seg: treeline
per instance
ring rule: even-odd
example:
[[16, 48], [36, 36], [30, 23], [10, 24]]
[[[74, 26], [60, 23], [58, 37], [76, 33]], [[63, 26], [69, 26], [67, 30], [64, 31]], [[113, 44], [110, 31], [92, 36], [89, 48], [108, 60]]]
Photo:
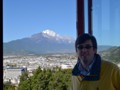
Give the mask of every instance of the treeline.
[[[39, 66], [33, 73], [33, 76], [29, 76], [28, 73], [26, 73], [22, 74], [20, 78], [20, 82], [18, 86], [18, 90], [70, 90], [71, 80], [71, 74], [72, 76], [71, 71], [73, 70], [69, 69], [64, 69], [64, 70], [60, 68], [55, 68], [51, 70], [52, 69], [46, 69], [42, 70]], [[13, 89], [5, 89], [4, 87], [4, 90], [15, 90]]]

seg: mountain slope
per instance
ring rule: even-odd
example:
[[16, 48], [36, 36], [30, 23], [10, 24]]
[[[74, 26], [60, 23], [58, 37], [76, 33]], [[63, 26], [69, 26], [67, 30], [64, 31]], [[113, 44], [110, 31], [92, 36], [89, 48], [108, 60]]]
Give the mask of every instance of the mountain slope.
[[[11, 41], [6, 43], [3, 43], [3, 54], [6, 55], [22, 55], [37, 54], [41, 54], [56, 53], [75, 53], [75, 46], [74, 48], [75, 40], [71, 37], [65, 36], [61, 36], [53, 31], [48, 29], [46, 30], [45, 30], [39, 33], [35, 34], [30, 37], [28, 37], [16, 40]], [[101, 51], [105, 50], [110, 48], [112, 46], [105, 46], [102, 45], [98, 46], [98, 52]]]
[[73, 53], [74, 51], [74, 39], [72, 39], [68, 37], [66, 38], [61, 36], [50, 30], [45, 30], [45, 31], [35, 34], [30, 37], [25, 38], [17, 40], [12, 41], [7, 43], [4, 43], [3, 48], [3, 54], [6, 55], [16, 55], [16, 54], [20, 55], [23, 54], [21, 55], [33, 54], [37, 54], [52, 53]]
[[101, 56], [105, 59], [115, 62], [120, 62], [120, 46], [116, 47], [113, 47], [107, 50], [100, 52]]

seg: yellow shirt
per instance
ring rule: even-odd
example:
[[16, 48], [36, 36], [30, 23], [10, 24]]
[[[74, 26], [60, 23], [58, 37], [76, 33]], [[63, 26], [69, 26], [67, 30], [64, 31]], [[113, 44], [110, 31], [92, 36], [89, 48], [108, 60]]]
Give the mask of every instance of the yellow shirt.
[[101, 64], [100, 76], [99, 80], [93, 80], [95, 81], [89, 80], [84, 80], [79, 76], [77, 76], [73, 75], [72, 78], [72, 90], [120, 90], [120, 68], [116, 65], [110, 62], [106, 61], [103, 61], [102, 59]]

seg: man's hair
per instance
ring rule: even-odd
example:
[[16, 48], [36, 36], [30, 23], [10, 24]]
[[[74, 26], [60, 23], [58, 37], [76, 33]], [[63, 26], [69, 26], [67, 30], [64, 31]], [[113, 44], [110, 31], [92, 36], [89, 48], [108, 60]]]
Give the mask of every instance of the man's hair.
[[81, 44], [88, 40], [92, 40], [91, 41], [93, 45], [93, 48], [97, 49], [97, 43], [96, 38], [92, 35], [85, 33], [77, 37], [75, 44], [75, 48], [77, 52], [77, 45], [80, 44]]

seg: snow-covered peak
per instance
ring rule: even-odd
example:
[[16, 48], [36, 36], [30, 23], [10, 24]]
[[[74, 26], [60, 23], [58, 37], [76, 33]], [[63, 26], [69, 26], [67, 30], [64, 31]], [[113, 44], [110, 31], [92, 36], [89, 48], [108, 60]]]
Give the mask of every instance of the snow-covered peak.
[[43, 33], [53, 37], [58, 36], [60, 36], [53, 31], [48, 29], [41, 32]]
[[68, 36], [64, 37], [66, 36], [61, 36], [53, 31], [49, 29], [47, 29], [39, 33], [33, 35], [30, 37], [38, 42], [44, 39], [47, 40], [56, 41], [60, 43], [66, 42], [67, 43], [72, 43], [74, 40]]

